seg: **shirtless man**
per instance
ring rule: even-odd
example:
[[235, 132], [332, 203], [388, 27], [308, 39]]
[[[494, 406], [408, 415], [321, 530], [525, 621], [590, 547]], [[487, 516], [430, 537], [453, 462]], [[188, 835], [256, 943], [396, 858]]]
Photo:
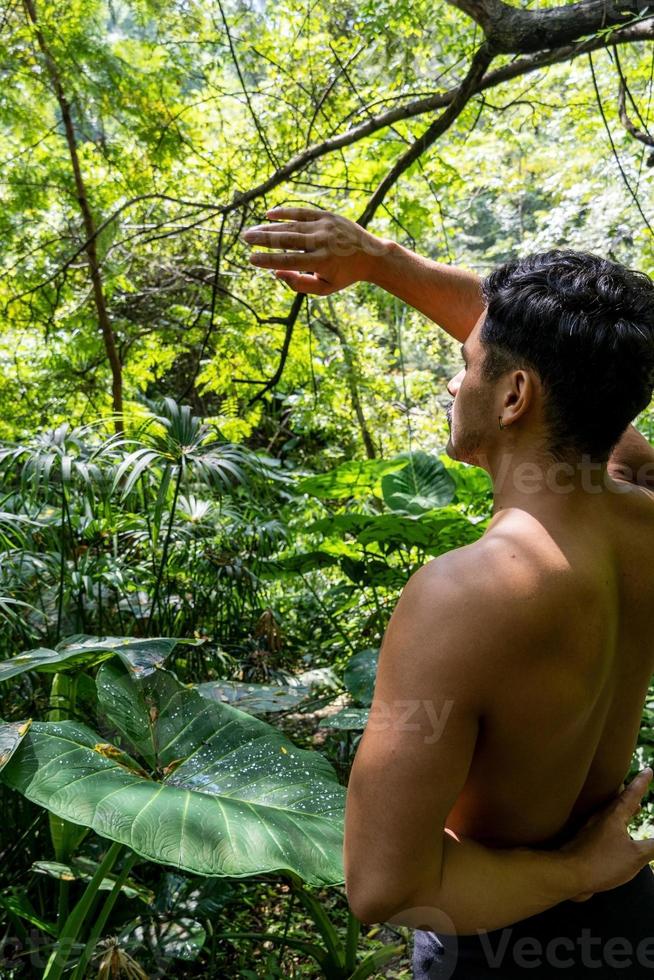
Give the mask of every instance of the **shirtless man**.
[[271, 270], [293, 290], [324, 296], [361, 279], [375, 283], [421, 311], [463, 344], [464, 367], [449, 383], [450, 457], [484, 467], [494, 482], [493, 516], [481, 540], [430, 561], [407, 582], [384, 637], [369, 722], [356, 754], [348, 787], [344, 852], [348, 901], [355, 915], [366, 922], [387, 921], [416, 927], [415, 977], [481, 977], [494, 976], [641, 977], [654, 969], [654, 841], [633, 841], [627, 829], [653, 774], [645, 769], [624, 789], [654, 662], [654, 449], [629, 423], [650, 402], [654, 380], [654, 286], [647, 278], [581, 253], [544, 253], [499, 269], [483, 283], [472, 273], [423, 259], [392, 241], [379, 239], [341, 216], [302, 207], [269, 211], [270, 224], [247, 230], [245, 241], [270, 250], [251, 253], [251, 264]]

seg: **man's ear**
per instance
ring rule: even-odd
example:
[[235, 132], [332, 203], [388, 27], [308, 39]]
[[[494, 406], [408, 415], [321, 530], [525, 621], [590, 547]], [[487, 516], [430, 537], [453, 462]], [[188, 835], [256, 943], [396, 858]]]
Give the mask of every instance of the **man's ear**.
[[527, 412], [533, 404], [536, 398], [540, 387], [540, 383], [531, 371], [524, 369], [519, 369], [508, 373], [507, 382], [502, 393], [501, 413], [505, 425], [513, 424]]

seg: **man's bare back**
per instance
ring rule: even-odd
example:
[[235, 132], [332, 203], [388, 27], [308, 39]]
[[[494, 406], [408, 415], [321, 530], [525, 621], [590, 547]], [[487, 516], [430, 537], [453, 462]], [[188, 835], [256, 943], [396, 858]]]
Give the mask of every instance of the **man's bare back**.
[[649, 491], [623, 483], [618, 488], [565, 501], [558, 515], [540, 520], [520, 509], [500, 510], [480, 541], [458, 552], [457, 572], [463, 575], [468, 564], [472, 582], [482, 581], [483, 605], [494, 621], [479, 626], [493, 629], [499, 646], [488, 671], [488, 709], [482, 723], [468, 779], [447, 820], [447, 827], [492, 846], [557, 844], [574, 833], [587, 817], [619, 792], [634, 751], [648, 685], [654, 669], [654, 582], [649, 569], [654, 541], [654, 499]]

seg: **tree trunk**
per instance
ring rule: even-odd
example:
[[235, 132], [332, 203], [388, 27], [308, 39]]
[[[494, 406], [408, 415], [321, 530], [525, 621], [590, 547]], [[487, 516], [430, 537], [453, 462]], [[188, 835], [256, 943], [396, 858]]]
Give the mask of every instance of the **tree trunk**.
[[45, 63], [49, 79], [60, 109], [64, 126], [86, 241], [84, 249], [87, 259], [98, 323], [102, 333], [105, 350], [112, 374], [112, 404], [115, 415], [115, 432], [123, 432], [123, 411], [122, 368], [108, 312], [96, 248], [97, 228], [90, 206], [78, 154], [77, 139], [69, 102], [64, 91], [57, 65], [38, 23], [34, 0], [23, 0], [27, 15], [33, 26], [35, 38]]

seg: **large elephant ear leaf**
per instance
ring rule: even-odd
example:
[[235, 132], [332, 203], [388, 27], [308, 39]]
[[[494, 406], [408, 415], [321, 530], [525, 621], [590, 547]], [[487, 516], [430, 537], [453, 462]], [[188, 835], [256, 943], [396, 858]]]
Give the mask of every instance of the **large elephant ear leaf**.
[[[138, 743], [137, 723], [140, 716], [148, 734], [140, 737], [145, 751], [156, 762], [155, 778], [150, 778], [121, 747], [112, 746], [85, 726], [74, 722], [34, 723], [2, 773], [5, 782], [60, 817], [91, 828], [107, 838], [126, 844], [142, 857], [198, 874], [237, 877], [289, 870], [315, 886], [343, 882], [342, 856], [344, 792], [331, 765], [317, 752], [300, 749], [269, 725], [232, 707], [206, 700], [163, 669], [137, 681], [116, 660], [103, 664], [98, 675], [98, 698], [117, 729]], [[120, 695], [112, 699], [108, 687], [118, 682], [123, 686]], [[128, 684], [134, 693], [129, 700]]]
[[381, 484], [384, 501], [391, 510], [401, 513], [420, 514], [438, 507], [444, 506], [452, 501], [456, 490], [456, 484], [444, 465], [437, 457], [424, 452], [417, 451], [400, 455], [397, 459], [406, 459], [406, 464], [400, 471], [388, 474], [382, 478]]
[[171, 672], [162, 670], [136, 683], [118, 662], [103, 663], [96, 677], [99, 706], [120, 733], [153, 770], [163, 771], [169, 766], [192, 755], [198, 746], [220, 733], [222, 750], [231, 751], [260, 737], [276, 731], [263, 722], [226, 704], [202, 697], [196, 689], [182, 685]]

